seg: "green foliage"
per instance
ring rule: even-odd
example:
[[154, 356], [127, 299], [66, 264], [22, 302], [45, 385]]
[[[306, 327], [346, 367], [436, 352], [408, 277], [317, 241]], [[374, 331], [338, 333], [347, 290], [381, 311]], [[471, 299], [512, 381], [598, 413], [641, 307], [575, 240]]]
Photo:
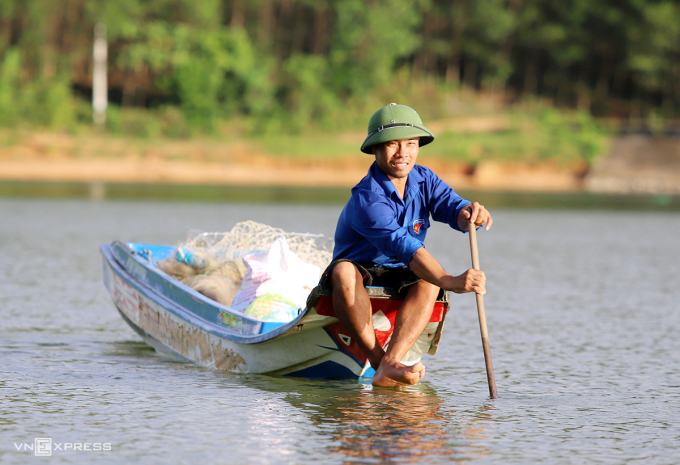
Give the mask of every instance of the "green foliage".
[[644, 19], [643, 26], [630, 31], [631, 47], [628, 63], [631, 69], [635, 71], [637, 79], [646, 87], [652, 89], [664, 89], [664, 92], [672, 91], [672, 82], [678, 78], [680, 31], [680, 5], [671, 1], [664, 1], [648, 5], [643, 11]]
[[366, 2], [362, 0], [347, 0], [336, 4], [337, 24], [333, 42], [329, 54], [330, 66], [333, 73], [334, 88], [338, 94], [344, 97], [351, 95], [361, 96], [379, 90], [379, 86], [388, 86], [397, 62], [413, 53], [417, 48], [420, 42], [416, 29], [421, 21], [416, 8], [417, 2], [398, 0], [388, 0], [380, 2]]
[[157, 81], [159, 87], [176, 95], [187, 119], [194, 127], [210, 131], [214, 130], [218, 119], [230, 116], [238, 112], [252, 112], [258, 109], [257, 105], [250, 106], [252, 92], [262, 92], [262, 69], [256, 69], [257, 58], [255, 50], [244, 31], [228, 29], [204, 29], [183, 24], [175, 25], [157, 20], [142, 29], [129, 28], [126, 37], [131, 41], [117, 52], [117, 64], [132, 75], [140, 70], [148, 70], [160, 76]]
[[149, 111], [132, 108], [121, 108], [115, 105], [110, 105], [107, 110], [107, 128], [114, 134], [143, 138], [157, 137], [161, 134], [161, 130], [158, 120]]
[[583, 111], [571, 112], [561, 112], [553, 108], [547, 108], [538, 114], [536, 120], [539, 137], [539, 143], [535, 149], [540, 159], [554, 159], [562, 161], [577, 161], [582, 159], [589, 162], [602, 152], [610, 135], [606, 129], [597, 124], [589, 114]]
[[18, 96], [20, 92], [21, 58], [19, 51], [15, 50], [9, 50], [5, 55], [0, 65], [0, 124], [4, 126], [10, 126], [16, 123], [18, 117], [20, 112], [17, 104]]
[[116, 105], [110, 105], [107, 110], [107, 129], [113, 134], [139, 138], [153, 138], [164, 137], [176, 139], [183, 139], [191, 137], [195, 131], [189, 123], [184, 115], [178, 108], [167, 106], [149, 110], [134, 108], [122, 108]]
[[320, 56], [295, 55], [286, 62], [284, 69], [285, 106], [292, 116], [287, 122], [288, 127], [297, 132], [315, 126], [320, 126], [327, 130], [334, 130], [334, 121], [338, 116], [340, 103], [336, 95], [331, 89], [332, 75], [326, 60]]
[[60, 75], [50, 79], [42, 77], [26, 82], [22, 81], [22, 54], [17, 50], [11, 49], [5, 55], [0, 65], [0, 125], [11, 127], [23, 120], [32, 122], [41, 126], [57, 129], [62, 129], [71, 125], [74, 120], [75, 110], [68, 79], [64, 76]]
[[518, 111], [506, 115], [508, 126], [502, 130], [473, 132], [457, 132], [449, 131], [437, 135], [436, 142], [427, 148], [428, 154], [447, 159], [452, 159], [474, 164], [485, 159], [494, 159], [512, 161], [544, 161], [548, 160], [564, 163], [585, 162], [589, 163], [604, 151], [611, 136], [611, 131], [596, 122], [588, 113], [580, 111], [566, 112], [547, 107], [536, 111]]
[[[456, 156], [473, 158], [495, 153], [511, 158], [520, 153], [541, 159], [558, 150], [569, 160], [578, 155], [590, 160], [601, 149], [601, 132], [586, 113], [639, 117], [657, 113], [671, 118], [680, 115], [680, 7], [676, 0], [561, 0], [315, 0], [74, 0], [65, 7], [51, 0], [3, 0], [0, 4], [0, 126], [27, 124], [64, 130], [91, 123], [91, 113], [82, 97], [74, 102], [73, 88], [86, 95], [91, 83], [93, 27], [99, 22], [106, 24], [109, 48], [109, 83], [115, 95], [122, 95], [109, 110], [109, 131], [143, 137], [223, 133], [227, 121], [238, 121], [238, 127], [255, 135], [310, 134], [363, 128], [368, 114], [392, 100], [412, 104], [425, 116], [448, 117], [461, 111], [453, 96], [470, 91], [516, 102], [536, 99], [581, 112], [549, 110], [529, 116], [513, 116], [513, 126], [501, 135], [455, 135], [465, 143], [451, 145]], [[535, 127], [539, 136], [525, 137], [527, 127]]]

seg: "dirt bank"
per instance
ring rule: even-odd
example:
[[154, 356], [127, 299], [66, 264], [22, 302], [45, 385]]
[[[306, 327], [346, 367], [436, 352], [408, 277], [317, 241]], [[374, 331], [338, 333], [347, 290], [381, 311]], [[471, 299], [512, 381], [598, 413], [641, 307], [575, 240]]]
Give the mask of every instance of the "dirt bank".
[[[39, 133], [5, 134], [3, 144], [0, 140], [0, 180], [25, 181], [50, 181], [203, 184], [229, 185], [323, 187], [351, 187], [364, 176], [372, 160], [370, 156], [355, 153], [319, 158], [280, 155], [268, 153], [244, 139], [233, 143], [209, 141], [164, 141], [158, 142], [124, 139], [94, 134], [77, 136], [62, 134]], [[548, 163], [530, 163], [483, 161], [474, 166], [427, 157], [427, 151], [422, 151], [418, 162], [430, 167], [452, 186], [459, 189], [562, 192], [582, 190], [583, 166]]]
[[680, 136], [655, 136], [648, 134], [629, 134], [617, 138], [612, 142], [610, 152], [605, 156], [597, 160], [584, 182], [585, 188], [593, 192], [620, 193], [626, 194], [633, 193], [649, 193], [680, 194]]

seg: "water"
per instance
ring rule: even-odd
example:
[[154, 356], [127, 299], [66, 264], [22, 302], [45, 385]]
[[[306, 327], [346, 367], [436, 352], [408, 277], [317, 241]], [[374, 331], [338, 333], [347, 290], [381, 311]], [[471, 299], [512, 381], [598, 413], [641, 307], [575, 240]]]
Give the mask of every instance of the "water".
[[[251, 219], [293, 231], [332, 234], [341, 206], [97, 202], [0, 199], [0, 462], [11, 464], [40, 463], [237, 463], [260, 464], [297, 463], [525, 463], [674, 464], [680, 460], [680, 289], [678, 275], [680, 216], [676, 213], [590, 211], [496, 210], [493, 230], [478, 233], [481, 265], [488, 277], [486, 309], [499, 398], [489, 399], [473, 295], [455, 296], [438, 355], [424, 359], [428, 371], [422, 383], [406, 391], [379, 390], [353, 381], [316, 381], [214, 372], [160, 356], [147, 346], [123, 323], [102, 285], [99, 245], [116, 239], [173, 244], [185, 238], [190, 230], [227, 231], [238, 221]], [[449, 271], [464, 271], [470, 262], [467, 237], [438, 226], [429, 232], [428, 248]], [[35, 438], [49, 438], [60, 447], [50, 458], [36, 457], [23, 443], [33, 446]], [[71, 450], [88, 445], [112, 450]]]

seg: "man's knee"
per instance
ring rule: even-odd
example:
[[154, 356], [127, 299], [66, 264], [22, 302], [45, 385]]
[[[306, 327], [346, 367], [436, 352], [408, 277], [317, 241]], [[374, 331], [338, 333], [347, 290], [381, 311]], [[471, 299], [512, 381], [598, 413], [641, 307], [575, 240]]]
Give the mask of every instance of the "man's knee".
[[434, 303], [440, 291], [439, 287], [424, 280], [420, 280], [409, 288], [409, 294], [415, 297], [425, 299]]
[[350, 262], [340, 262], [333, 268], [331, 276], [331, 281], [333, 289], [348, 289], [346, 288], [355, 289], [357, 282], [361, 282], [363, 286], [363, 279], [359, 271], [355, 265]]

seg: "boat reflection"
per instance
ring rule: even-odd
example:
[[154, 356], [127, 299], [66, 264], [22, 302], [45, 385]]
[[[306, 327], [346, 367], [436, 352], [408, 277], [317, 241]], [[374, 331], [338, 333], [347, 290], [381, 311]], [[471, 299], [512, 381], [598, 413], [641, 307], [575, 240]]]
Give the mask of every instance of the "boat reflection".
[[312, 421], [318, 434], [329, 437], [332, 445], [328, 449], [329, 453], [343, 455], [345, 463], [354, 462], [382, 463], [451, 462], [467, 460], [484, 453], [479, 447], [479, 441], [484, 439], [484, 428], [474, 424], [487, 415], [477, 412], [473, 415], [465, 414], [466, 418], [476, 418], [464, 427], [456, 422], [457, 412], [443, 411], [441, 400], [431, 386], [422, 383], [406, 390], [373, 389], [369, 386], [351, 389], [333, 389], [336, 395], [329, 396], [327, 391], [314, 393], [309, 390], [286, 396], [285, 400], [307, 414]]

